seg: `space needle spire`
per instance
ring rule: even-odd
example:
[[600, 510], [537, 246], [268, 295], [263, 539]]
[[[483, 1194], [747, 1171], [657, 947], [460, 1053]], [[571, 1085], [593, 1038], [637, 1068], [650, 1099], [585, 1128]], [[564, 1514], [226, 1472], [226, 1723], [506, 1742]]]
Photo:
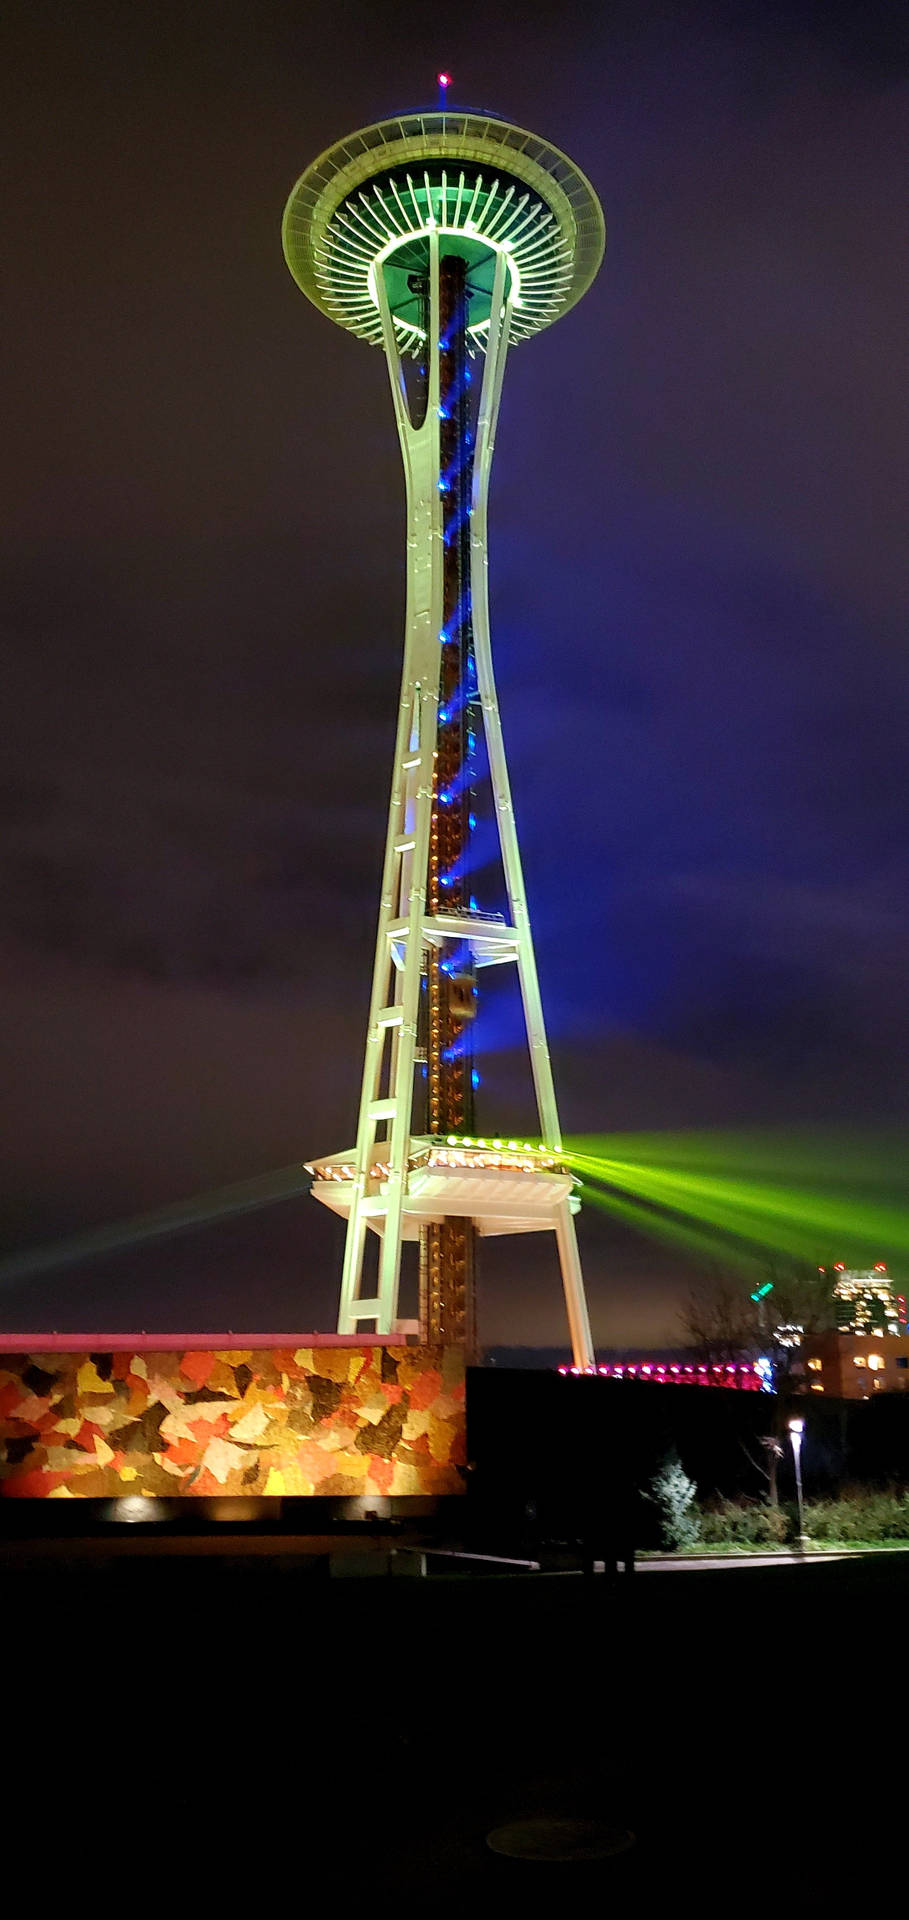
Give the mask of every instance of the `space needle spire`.
[[[476, 1243], [487, 1235], [551, 1230], [557, 1244], [575, 1364], [591, 1365], [593, 1352], [575, 1229], [576, 1181], [565, 1163], [493, 671], [487, 591], [487, 513], [490, 474], [507, 351], [565, 314], [585, 293], [601, 264], [605, 241], [602, 211], [589, 182], [563, 154], [534, 135], [490, 116], [447, 110], [448, 74], [439, 74], [441, 110], [405, 114], [349, 135], [320, 156], [297, 181], [284, 212], [283, 239], [288, 268], [303, 291], [327, 316], [385, 353], [405, 473], [407, 582], [404, 661], [356, 1143], [312, 1164], [314, 1194], [347, 1220], [338, 1330], [398, 1335], [403, 1246], [418, 1247], [419, 1328], [425, 1342], [476, 1346]], [[478, 1124], [476, 1066], [487, 968], [516, 968], [537, 1111], [533, 1139], [507, 1138]], [[493, 866], [502, 877], [503, 913], [483, 894]]]

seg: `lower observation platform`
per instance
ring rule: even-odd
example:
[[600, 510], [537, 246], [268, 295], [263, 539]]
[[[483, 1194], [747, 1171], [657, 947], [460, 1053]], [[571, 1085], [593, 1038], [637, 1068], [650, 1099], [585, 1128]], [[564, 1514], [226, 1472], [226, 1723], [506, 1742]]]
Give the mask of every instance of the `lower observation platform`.
[[[581, 1206], [576, 1194], [577, 1178], [555, 1153], [528, 1143], [458, 1137], [413, 1136], [410, 1141], [401, 1238], [416, 1241], [422, 1228], [450, 1217], [469, 1217], [481, 1237], [554, 1229], [558, 1208], [567, 1200], [573, 1213]], [[306, 1164], [313, 1177], [312, 1194], [341, 1217], [349, 1215], [355, 1194], [356, 1153], [353, 1149]], [[380, 1143], [367, 1178], [362, 1213], [367, 1225], [382, 1236], [388, 1203], [390, 1169]]]

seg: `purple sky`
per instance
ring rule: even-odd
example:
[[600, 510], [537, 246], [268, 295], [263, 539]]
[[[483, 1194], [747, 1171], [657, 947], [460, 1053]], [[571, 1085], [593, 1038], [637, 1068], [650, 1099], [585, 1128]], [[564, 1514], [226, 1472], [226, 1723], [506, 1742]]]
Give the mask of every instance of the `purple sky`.
[[[468, 2], [436, 45], [425, 7], [336, 4], [88, 5], [12, 5], [2, 107], [6, 212], [0, 794], [4, 1117], [0, 1222], [7, 1251], [346, 1145], [354, 1132], [401, 647], [403, 487], [382, 359], [308, 308], [283, 265], [278, 225], [289, 186], [317, 151], [359, 124], [432, 99], [435, 68], [451, 68], [454, 104], [492, 108], [565, 147], [602, 194], [610, 237], [604, 271], [577, 312], [514, 354], [505, 384], [491, 511], [493, 621], [502, 708], [566, 1131], [902, 1119], [908, 1088], [905, 242], [909, 45], [904, 9], [882, 5], [554, 6], [498, 15]], [[260, 1216], [3, 1292], [5, 1325], [331, 1325], [340, 1237], [324, 1211], [304, 1199]], [[650, 1248], [585, 1219], [583, 1239], [595, 1332], [603, 1343], [670, 1338], [687, 1276]], [[521, 1242], [487, 1262], [481, 1329], [489, 1341], [560, 1339], [563, 1323], [553, 1253]], [[507, 1104], [511, 1064], [493, 1055], [483, 1072], [489, 1129]]]

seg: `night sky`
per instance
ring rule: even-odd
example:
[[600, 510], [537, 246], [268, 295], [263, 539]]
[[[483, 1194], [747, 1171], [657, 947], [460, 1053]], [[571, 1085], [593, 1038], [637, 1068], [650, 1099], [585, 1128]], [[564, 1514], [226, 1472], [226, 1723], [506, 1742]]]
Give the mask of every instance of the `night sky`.
[[[384, 363], [303, 300], [282, 261], [279, 218], [291, 183], [324, 146], [366, 122], [433, 101], [436, 68], [453, 71], [452, 104], [493, 110], [550, 138], [588, 173], [607, 209], [607, 262], [581, 307], [510, 359], [490, 508], [493, 629], [502, 709], [565, 1131], [902, 1121], [909, 1087], [906, 569], [905, 185], [909, 142], [909, 32], [898, 4], [562, 5], [529, 9], [358, 4], [99, 4], [8, 7], [3, 65], [5, 327], [2, 570], [2, 1233], [7, 1252], [350, 1144], [355, 1126], [401, 654], [403, 491]], [[0, 1319], [8, 1328], [307, 1328], [334, 1323], [342, 1231], [304, 1198], [238, 1221], [3, 1291]], [[602, 1343], [675, 1339], [675, 1304], [691, 1276], [665, 1254], [583, 1215], [582, 1238], [595, 1334]], [[559, 1341], [564, 1324], [553, 1248], [522, 1242], [487, 1262], [480, 1327], [487, 1341]], [[512, 1063], [504, 1051], [482, 1062], [488, 1130], [511, 1099]]]

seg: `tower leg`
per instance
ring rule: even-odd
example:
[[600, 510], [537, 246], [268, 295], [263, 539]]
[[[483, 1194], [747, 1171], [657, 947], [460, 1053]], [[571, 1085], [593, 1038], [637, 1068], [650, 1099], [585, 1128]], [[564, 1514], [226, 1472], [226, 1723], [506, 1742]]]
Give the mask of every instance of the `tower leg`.
[[582, 1368], [593, 1367], [595, 1358], [579, 1255], [574, 1218], [568, 1198], [558, 1206], [555, 1227], [574, 1364]]
[[[350, 1333], [369, 1320], [380, 1334], [391, 1334], [397, 1316], [401, 1257], [403, 1204], [408, 1178], [416, 1046], [437, 727], [439, 664], [438, 633], [442, 619], [441, 514], [439, 491], [439, 355], [435, 350], [428, 353], [426, 407], [419, 426], [410, 417], [384, 281], [379, 275], [378, 290], [387, 362], [406, 473], [408, 512], [408, 562], [405, 658], [364, 1073], [358, 1123], [353, 1203], [348, 1222], [339, 1330]], [[378, 1147], [388, 1167], [384, 1228], [376, 1293], [366, 1298], [361, 1291], [365, 1238], [363, 1208]], [[439, 325], [438, 235], [430, 235], [429, 338], [437, 340]]]

